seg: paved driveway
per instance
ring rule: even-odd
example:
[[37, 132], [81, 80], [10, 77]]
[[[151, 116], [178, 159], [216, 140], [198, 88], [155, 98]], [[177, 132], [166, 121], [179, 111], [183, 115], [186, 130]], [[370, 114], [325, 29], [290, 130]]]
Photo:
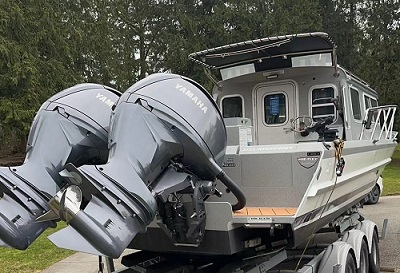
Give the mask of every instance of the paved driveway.
[[388, 219], [389, 220], [385, 239], [380, 241], [381, 265], [382, 271], [395, 271], [400, 272], [400, 196], [389, 196], [387, 197], [381, 197], [380, 201], [375, 205], [366, 205], [359, 211], [368, 219], [373, 220], [377, 225], [381, 232], [384, 219]]

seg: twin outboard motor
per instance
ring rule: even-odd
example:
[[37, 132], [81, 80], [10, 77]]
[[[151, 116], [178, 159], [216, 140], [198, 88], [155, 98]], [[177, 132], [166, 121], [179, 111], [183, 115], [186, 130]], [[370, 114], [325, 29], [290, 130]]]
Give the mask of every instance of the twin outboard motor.
[[65, 182], [59, 172], [63, 170], [66, 164], [71, 163], [78, 167], [84, 164], [99, 164], [107, 162], [108, 152], [107, 144], [109, 121], [111, 108], [120, 96], [119, 92], [108, 87], [95, 84], [81, 84], [60, 92], [46, 101], [37, 113], [32, 125], [28, 140], [26, 157], [22, 166], [0, 168], [0, 246], [10, 247], [22, 250], [27, 248], [47, 227], [55, 227], [58, 216], [48, 217], [47, 213], [51, 211], [48, 202], [59, 190], [65, 186]]
[[73, 163], [67, 165], [60, 173], [68, 184], [48, 202], [52, 209], [62, 220], [68, 223], [68, 227], [53, 234], [48, 238], [59, 247], [111, 257], [117, 258], [139, 232], [145, 232], [148, 225], [155, 219], [175, 243], [200, 244], [204, 236], [206, 215], [204, 201], [210, 194], [221, 195], [215, 187], [216, 178], [220, 179], [238, 198], [238, 204], [233, 206], [233, 210], [242, 208], [245, 204], [244, 194], [220, 168], [225, 153], [226, 143], [226, 133], [222, 117], [214, 102], [205, 89], [192, 80], [174, 74], [154, 74], [132, 86], [120, 98], [111, 116], [110, 131], [108, 139], [109, 153], [108, 162], [104, 164], [78, 166]]

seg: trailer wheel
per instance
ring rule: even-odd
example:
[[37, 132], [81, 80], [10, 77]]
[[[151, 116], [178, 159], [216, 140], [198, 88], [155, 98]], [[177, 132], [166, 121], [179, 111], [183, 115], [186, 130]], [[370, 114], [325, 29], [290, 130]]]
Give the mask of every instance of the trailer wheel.
[[380, 261], [379, 242], [378, 235], [376, 230], [374, 230], [374, 231], [371, 243], [371, 252], [369, 255], [369, 267], [370, 273], [379, 273], [380, 271]]
[[357, 273], [357, 268], [355, 259], [351, 253], [349, 252], [347, 256], [345, 269], [345, 273]]
[[369, 254], [367, 242], [364, 240], [363, 240], [361, 245], [360, 254], [360, 264], [359, 273], [368, 273], [369, 271]]

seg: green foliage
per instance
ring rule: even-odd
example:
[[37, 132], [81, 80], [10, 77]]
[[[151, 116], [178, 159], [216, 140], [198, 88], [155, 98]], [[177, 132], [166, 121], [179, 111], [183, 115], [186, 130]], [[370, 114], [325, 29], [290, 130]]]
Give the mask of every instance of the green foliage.
[[[95, 82], [115, 87], [123, 91], [138, 80], [151, 73], [167, 71], [184, 75], [193, 78], [208, 88], [212, 88], [212, 83], [205, 75], [201, 67], [188, 61], [189, 53], [221, 45], [270, 36], [305, 32], [322, 31], [329, 33], [338, 45], [339, 63], [359, 75], [380, 92], [380, 103], [399, 104], [400, 68], [400, 33], [399, 29], [400, 13], [399, 1], [385, 0], [295, 0], [250, 0], [246, 1], [236, 0], [111, 0], [20, 0], [12, 1], [0, 0], [0, 142], [19, 146], [8, 149], [3, 145], [1, 153], [6, 150], [20, 151], [36, 109], [52, 94], [80, 82]], [[400, 129], [400, 117], [395, 128]], [[22, 140], [15, 142], [14, 138]]]
[[59, 13], [58, 6], [50, 1], [39, 0], [39, 1], [28, 0], [26, 1], [0, 1], [0, 108], [0, 125], [2, 129], [2, 142], [6, 141], [12, 135], [18, 137], [23, 143], [36, 110], [44, 100], [59, 90], [77, 82], [75, 75], [68, 70], [69, 53], [66, 42], [63, 38], [62, 23]]
[[337, 44], [338, 48], [338, 63], [354, 72], [357, 67], [361, 58], [359, 50], [359, 44], [363, 37], [363, 32], [362, 30], [364, 22], [359, 19], [360, 8], [365, 1], [357, 0], [319, 0], [323, 18], [323, 31], [329, 33]]
[[322, 18], [320, 14], [320, 9], [317, 1], [311, 0], [299, 0], [295, 1], [289, 0], [282, 0], [278, 1], [273, 1], [271, 15], [269, 19], [270, 32], [269, 36], [276, 35], [292, 34], [300, 33], [317, 31], [321, 30], [322, 24]]
[[[364, 37], [360, 43], [360, 50], [363, 57], [356, 69], [358, 73], [370, 83], [372, 87], [378, 90], [380, 97], [380, 104], [391, 104], [400, 105], [399, 87], [400, 85], [400, 50], [400, 1], [367, 1], [360, 10], [360, 14], [365, 22]], [[400, 119], [398, 115], [395, 127], [398, 131], [400, 128]]]

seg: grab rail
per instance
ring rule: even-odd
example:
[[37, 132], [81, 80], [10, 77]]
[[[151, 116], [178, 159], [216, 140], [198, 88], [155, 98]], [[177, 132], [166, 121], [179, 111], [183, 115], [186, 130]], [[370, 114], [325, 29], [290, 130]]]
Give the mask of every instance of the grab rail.
[[[397, 109], [397, 105], [387, 105], [385, 106], [380, 106], [368, 108], [365, 113], [365, 117], [363, 121], [363, 124], [359, 140], [363, 139], [366, 129], [370, 134], [370, 140], [376, 141], [382, 139], [395, 139], [398, 133], [393, 131], [394, 122], [395, 114]], [[379, 132], [379, 136], [376, 138], [374, 138], [376, 132]]]

